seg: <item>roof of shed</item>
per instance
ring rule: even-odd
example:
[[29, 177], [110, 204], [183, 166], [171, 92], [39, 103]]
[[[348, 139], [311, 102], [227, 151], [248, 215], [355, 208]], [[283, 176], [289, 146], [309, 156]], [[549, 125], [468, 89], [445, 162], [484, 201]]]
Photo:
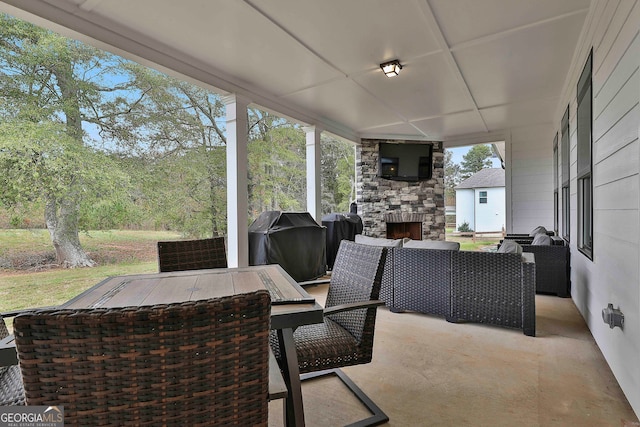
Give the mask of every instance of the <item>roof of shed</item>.
[[505, 171], [501, 168], [487, 168], [479, 171], [459, 184], [455, 189], [470, 189], [477, 188], [500, 187], [505, 187]]

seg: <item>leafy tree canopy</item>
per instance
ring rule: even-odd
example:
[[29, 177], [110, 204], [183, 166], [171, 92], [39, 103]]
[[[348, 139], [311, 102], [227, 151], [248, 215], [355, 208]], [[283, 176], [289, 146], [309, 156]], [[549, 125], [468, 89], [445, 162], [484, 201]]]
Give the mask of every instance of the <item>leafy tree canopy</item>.
[[484, 144], [480, 144], [478, 145], [474, 145], [463, 157], [463, 159], [460, 165], [460, 171], [462, 180], [466, 179], [482, 169], [492, 167], [492, 159], [493, 153], [490, 145]]

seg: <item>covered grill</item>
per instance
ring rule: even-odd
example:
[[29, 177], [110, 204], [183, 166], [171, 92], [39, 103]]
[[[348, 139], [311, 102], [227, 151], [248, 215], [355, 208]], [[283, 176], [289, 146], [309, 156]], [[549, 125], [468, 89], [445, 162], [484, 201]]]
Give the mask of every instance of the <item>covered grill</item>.
[[340, 213], [332, 213], [322, 217], [322, 225], [326, 227], [326, 253], [328, 269], [332, 271], [336, 255], [341, 241], [346, 240], [355, 241], [355, 234], [361, 234], [363, 230], [363, 223], [361, 218], [355, 213], [344, 214]]
[[325, 227], [319, 225], [308, 212], [295, 212], [265, 211], [249, 226], [249, 265], [279, 264], [294, 280], [299, 281], [311, 280], [326, 274], [326, 232]]

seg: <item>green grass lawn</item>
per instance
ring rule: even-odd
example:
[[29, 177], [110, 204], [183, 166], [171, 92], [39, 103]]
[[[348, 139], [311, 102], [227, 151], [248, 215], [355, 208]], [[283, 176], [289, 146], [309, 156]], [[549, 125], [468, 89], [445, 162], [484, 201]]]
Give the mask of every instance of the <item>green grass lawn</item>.
[[[93, 268], [64, 269], [52, 268], [33, 270], [25, 269], [5, 268], [0, 271], [0, 312], [37, 307], [57, 305], [61, 304], [109, 276], [127, 274], [156, 272], [158, 268], [156, 258], [156, 244], [158, 240], [174, 240], [180, 238], [179, 234], [171, 232], [145, 231], [93, 231], [81, 234], [81, 242], [84, 248], [99, 265]], [[34, 254], [53, 253], [47, 230], [0, 230], [0, 258], [15, 260], [26, 258]]]
[[460, 250], [469, 251], [480, 251], [490, 247], [495, 247], [499, 242], [501, 238], [487, 238], [485, 237], [477, 238], [474, 244], [472, 237], [466, 237], [446, 235], [446, 240], [449, 241], [460, 242]]

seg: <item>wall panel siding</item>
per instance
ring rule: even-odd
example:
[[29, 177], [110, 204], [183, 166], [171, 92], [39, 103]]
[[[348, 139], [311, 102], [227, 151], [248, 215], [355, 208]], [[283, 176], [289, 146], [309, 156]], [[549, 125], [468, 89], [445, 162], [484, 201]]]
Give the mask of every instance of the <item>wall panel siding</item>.
[[[640, 127], [640, 0], [593, 0], [591, 18], [576, 49], [575, 66], [567, 78], [566, 97], [559, 102], [559, 111], [570, 104], [571, 151], [571, 233], [572, 297], [590, 328], [592, 334], [636, 414], [640, 415], [640, 368], [638, 362], [640, 351], [640, 145], [638, 138]], [[593, 138], [594, 228], [593, 261], [579, 252], [577, 246], [577, 205], [575, 156], [576, 130], [576, 84], [587, 56], [593, 46], [593, 79], [594, 109]], [[601, 312], [610, 303], [625, 313], [625, 329], [611, 329], [602, 321]]]
[[[603, 185], [599, 185], [594, 188], [594, 210], [636, 210], [639, 202], [638, 196], [640, 193], [640, 186], [637, 173], [636, 175], [617, 180]], [[595, 174], [598, 174], [597, 169]]]
[[[637, 70], [637, 65], [633, 55], [640, 52], [640, 38], [636, 37], [629, 49], [629, 55], [623, 56], [618, 65], [608, 77], [598, 92], [594, 92], [594, 96], [597, 100], [594, 104], [593, 115], [595, 119], [598, 119], [601, 113], [618, 93], [620, 89], [631, 77]], [[598, 74], [593, 76], [594, 84]]]
[[510, 203], [511, 228], [508, 232], [517, 233], [528, 233], [537, 226], [542, 225], [549, 229], [553, 229], [553, 134], [549, 125], [514, 129], [511, 134], [510, 167], [511, 172], [510, 189], [510, 195], [507, 199]]
[[597, 163], [610, 156], [630, 143], [638, 140], [638, 123], [640, 123], [640, 105], [636, 104], [632, 109], [621, 117], [618, 122], [597, 140], [594, 139], [595, 143], [593, 149], [593, 162]]
[[[637, 1], [629, 0], [622, 0], [613, 18], [608, 27], [602, 42], [597, 51], [598, 56], [602, 58], [597, 65], [594, 61], [594, 73], [597, 77], [594, 81], [594, 88], [600, 88], [604, 85], [602, 79], [606, 79], [612, 73], [630, 45], [632, 40], [637, 36], [637, 27], [640, 20], [640, 7]], [[593, 92], [597, 93], [598, 89]]]
[[[631, 111], [638, 103], [638, 97], [636, 89], [640, 80], [639, 73], [635, 71], [632, 76], [619, 87], [616, 96], [609, 102], [598, 117], [594, 116], [593, 137], [596, 142], [620, 120], [623, 116]], [[598, 106], [602, 104], [597, 96], [594, 100], [594, 106]]]
[[[623, 147], [617, 152], [597, 163], [594, 167], [594, 175], [597, 175], [597, 181], [595, 186], [599, 187], [611, 182], [637, 175], [638, 171], [638, 159], [640, 155], [639, 145], [636, 139], [636, 141]], [[626, 196], [638, 200], [631, 193]]]
[[[637, 279], [636, 270], [634, 267], [636, 261], [640, 255], [637, 245], [604, 235], [598, 235], [601, 248], [600, 261], [612, 267], [607, 271], [598, 268], [595, 274], [595, 283], [604, 283], [608, 282], [617, 285], [614, 290], [618, 294], [614, 297], [621, 300], [637, 300], [640, 296], [639, 288], [634, 286]], [[602, 298], [610, 299], [611, 288], [607, 286], [602, 286], [594, 289], [594, 294], [603, 293]], [[637, 317], [637, 313], [634, 314], [630, 312], [626, 315]]]

